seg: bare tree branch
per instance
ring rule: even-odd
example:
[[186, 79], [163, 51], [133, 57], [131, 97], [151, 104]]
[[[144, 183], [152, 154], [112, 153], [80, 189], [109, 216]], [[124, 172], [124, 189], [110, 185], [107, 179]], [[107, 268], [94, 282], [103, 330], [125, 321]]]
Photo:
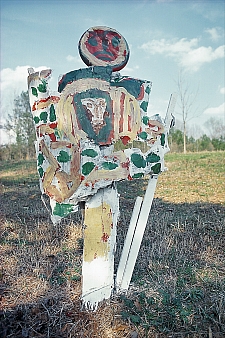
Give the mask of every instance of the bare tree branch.
[[177, 84], [178, 100], [177, 104], [180, 109], [180, 111], [176, 113], [181, 116], [183, 126], [184, 142], [184, 146], [183, 150], [185, 154], [186, 153], [186, 149], [187, 127], [187, 122], [188, 122], [192, 119], [198, 117], [202, 112], [196, 113], [200, 110], [196, 107], [195, 106], [196, 99], [198, 95], [198, 90], [194, 92], [191, 91], [191, 89], [190, 85], [186, 80], [183, 73], [183, 72], [182, 68], [179, 72], [178, 77], [176, 84]]

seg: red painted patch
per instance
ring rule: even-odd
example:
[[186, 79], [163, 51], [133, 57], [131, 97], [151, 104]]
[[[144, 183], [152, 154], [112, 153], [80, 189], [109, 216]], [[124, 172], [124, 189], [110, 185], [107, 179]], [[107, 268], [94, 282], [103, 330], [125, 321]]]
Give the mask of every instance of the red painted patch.
[[93, 31], [89, 32], [89, 34], [86, 41], [85, 40], [85, 45], [88, 51], [98, 59], [102, 60], [106, 62], [113, 61], [117, 59], [119, 55], [120, 50], [119, 45], [117, 45], [113, 44], [113, 39], [117, 38], [119, 42], [121, 38], [121, 36], [116, 32], [115, 32], [108, 30], [108, 31], [101, 29], [96, 29]]
[[140, 89], [140, 93], [138, 97], [137, 96], [137, 100], [142, 100], [144, 97], [144, 85], [142, 84]]
[[45, 102], [51, 101], [53, 103], [57, 103], [58, 102], [60, 98], [56, 96], [50, 96], [44, 99], [39, 100], [38, 103], [47, 103]]
[[52, 103], [57, 103], [60, 99], [60, 97], [56, 96], [50, 96]]
[[129, 170], [129, 165], [130, 161], [128, 159], [126, 162], [122, 162], [121, 165], [121, 167], [126, 169]]
[[36, 103], [35, 101], [32, 107], [32, 111], [35, 111], [36, 109]]
[[124, 110], [124, 105], [125, 95], [126, 94], [122, 93], [120, 99], [120, 113], [119, 128], [119, 132], [123, 132], [123, 126], [124, 116], [123, 118]]
[[53, 129], [55, 129], [57, 126], [57, 122], [55, 122], [50, 124], [49, 123], [49, 127]]
[[45, 99], [42, 99], [36, 102], [35, 101], [32, 107], [32, 111], [35, 111], [37, 109], [37, 105], [41, 103], [49, 103], [45, 105], [47, 106], [42, 107], [42, 109], [46, 108], [50, 103], [57, 103], [60, 99], [60, 97], [56, 96], [50, 96]]
[[103, 236], [101, 238], [103, 242], [107, 242], [109, 238], [109, 235], [107, 233], [103, 233]]
[[36, 133], [38, 137], [42, 137], [43, 135], [41, 132], [40, 134], [39, 127], [36, 128]]
[[49, 134], [49, 136], [52, 142], [55, 142], [56, 141], [56, 137], [54, 133], [50, 133], [52, 134]]
[[159, 129], [157, 125], [155, 124], [151, 124], [149, 121], [148, 126], [151, 128], [156, 128], [157, 127]]
[[128, 131], [131, 131], [132, 130], [131, 123], [131, 117], [132, 116], [128, 115]]
[[128, 136], [121, 136], [120, 138], [123, 144], [126, 145], [127, 145], [130, 140], [130, 137]]

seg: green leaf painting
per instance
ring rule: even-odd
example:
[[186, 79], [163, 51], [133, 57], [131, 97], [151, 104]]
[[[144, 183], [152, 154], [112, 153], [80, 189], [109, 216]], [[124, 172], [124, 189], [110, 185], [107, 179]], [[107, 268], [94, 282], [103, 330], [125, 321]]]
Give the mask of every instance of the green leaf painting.
[[142, 120], [145, 125], [148, 125], [149, 117], [147, 116], [143, 116]]
[[138, 134], [138, 135], [141, 139], [146, 140], [148, 135], [147, 132], [144, 131]]
[[137, 173], [133, 175], [132, 178], [140, 178], [144, 176], [144, 174], [142, 173]]
[[87, 163], [83, 164], [82, 169], [82, 174], [86, 176], [87, 175], [94, 169], [95, 165], [93, 162], [85, 162]]
[[54, 208], [53, 213], [53, 214], [61, 217], [65, 217], [67, 215], [71, 212], [73, 211], [73, 206], [71, 204], [67, 204], [63, 203], [62, 204], [58, 203], [57, 202]]
[[103, 169], [108, 170], [112, 170], [118, 167], [119, 166], [115, 163], [111, 162], [103, 162], [102, 165]]
[[39, 167], [38, 170], [39, 176], [42, 178], [44, 174], [44, 171], [42, 167]]
[[162, 134], [161, 137], [161, 145], [164, 146], [165, 144], [165, 134]]
[[45, 80], [42, 80], [42, 83], [38, 85], [37, 90], [38, 88], [39, 92], [44, 93], [47, 91], [47, 84]]
[[42, 165], [45, 159], [42, 153], [39, 153], [38, 156], [38, 166]]
[[160, 160], [160, 156], [159, 156], [154, 153], [149, 153], [146, 157], [146, 162], [151, 163], [155, 163], [159, 161]]
[[57, 160], [60, 162], [66, 162], [70, 161], [71, 157], [66, 151], [62, 150], [58, 153], [60, 154], [57, 156]]
[[147, 86], [145, 90], [146, 93], [149, 94], [150, 94], [151, 91], [150, 86]]
[[93, 149], [86, 149], [82, 151], [81, 155], [84, 156], [92, 157], [93, 158], [98, 156], [98, 153]]
[[35, 124], [38, 124], [40, 120], [41, 119], [37, 116], [34, 116], [33, 121], [34, 119]]
[[139, 168], [145, 168], [146, 164], [146, 162], [144, 158], [139, 154], [138, 154], [135, 153], [131, 155], [131, 160], [134, 165]]
[[161, 170], [161, 165], [162, 164], [158, 163], [153, 166], [151, 168], [154, 174], [159, 174]]
[[50, 117], [49, 118], [50, 122], [54, 122], [56, 119], [55, 109], [53, 104], [51, 104], [50, 109]]
[[48, 115], [46, 111], [42, 111], [44, 112], [41, 112], [40, 116], [40, 120], [44, 121], [43, 122], [43, 123], [47, 123], [47, 119]]
[[145, 112], [147, 112], [148, 102], [147, 101], [143, 101], [140, 106], [143, 110]]
[[35, 87], [31, 87], [32, 93], [34, 96], [38, 97], [38, 93], [36, 88]]

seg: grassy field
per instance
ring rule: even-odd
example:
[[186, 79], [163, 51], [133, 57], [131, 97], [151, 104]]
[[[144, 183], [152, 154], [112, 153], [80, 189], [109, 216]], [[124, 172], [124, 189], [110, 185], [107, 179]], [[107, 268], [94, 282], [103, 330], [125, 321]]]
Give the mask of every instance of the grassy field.
[[[0, 163], [0, 300], [0, 337], [37, 337], [68, 338], [72, 337], [105, 338], [135, 337], [143, 338], [186, 337], [195, 338], [199, 337], [218, 338], [225, 337], [225, 182], [225, 152], [220, 152], [186, 154], [168, 154], [165, 159], [168, 171], [160, 175], [153, 204], [128, 293], [114, 296], [109, 300], [102, 303], [95, 313], [83, 311], [80, 306], [82, 250], [82, 218], [79, 212], [68, 217], [59, 226], [53, 226], [50, 220], [49, 213], [41, 200], [35, 161], [10, 163]], [[116, 264], [117, 266], [136, 196], [144, 194], [147, 183], [146, 179], [119, 183], [118, 188], [120, 195], [120, 220], [118, 226]]]

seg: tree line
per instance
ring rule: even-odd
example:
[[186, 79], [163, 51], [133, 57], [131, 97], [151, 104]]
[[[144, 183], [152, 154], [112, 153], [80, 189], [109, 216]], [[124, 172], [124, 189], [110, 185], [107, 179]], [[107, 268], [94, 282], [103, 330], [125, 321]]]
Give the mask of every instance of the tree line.
[[[185, 151], [184, 150], [184, 132], [178, 129], [173, 128], [170, 130], [169, 139], [168, 137], [170, 150], [172, 152], [191, 152], [210, 151], [214, 151], [225, 150], [225, 132], [219, 133], [215, 132], [214, 134], [209, 136], [206, 134], [201, 135], [199, 138], [195, 138], [192, 136], [188, 137], [187, 134], [185, 138], [186, 138]], [[219, 124], [220, 119], [213, 119], [214, 122], [218, 122]], [[220, 126], [221, 128], [221, 123]], [[224, 130], [225, 131], [225, 127]]]
[[11, 160], [30, 159], [35, 157], [35, 153], [34, 142], [36, 137], [35, 132], [33, 119], [30, 107], [28, 91], [22, 91], [14, 100], [14, 107], [11, 114], [8, 114], [8, 117], [4, 126], [4, 128], [8, 135], [8, 143], [0, 146], [0, 161]]
[[[9, 114], [4, 128], [7, 132], [9, 136], [9, 143], [0, 146], [0, 161], [5, 161], [27, 159], [35, 158], [35, 149], [34, 145], [35, 139], [35, 130], [31, 111], [29, 101], [28, 91], [23, 92], [14, 99], [14, 107], [12, 113]], [[208, 129], [209, 135], [204, 134], [196, 139], [192, 136], [188, 137], [185, 123], [185, 129], [182, 130], [175, 127], [170, 130], [169, 139], [169, 145], [171, 152], [183, 152], [190, 151], [188, 152], [210, 151], [225, 150], [225, 126], [221, 120], [213, 118], [210, 118], [205, 125]]]

